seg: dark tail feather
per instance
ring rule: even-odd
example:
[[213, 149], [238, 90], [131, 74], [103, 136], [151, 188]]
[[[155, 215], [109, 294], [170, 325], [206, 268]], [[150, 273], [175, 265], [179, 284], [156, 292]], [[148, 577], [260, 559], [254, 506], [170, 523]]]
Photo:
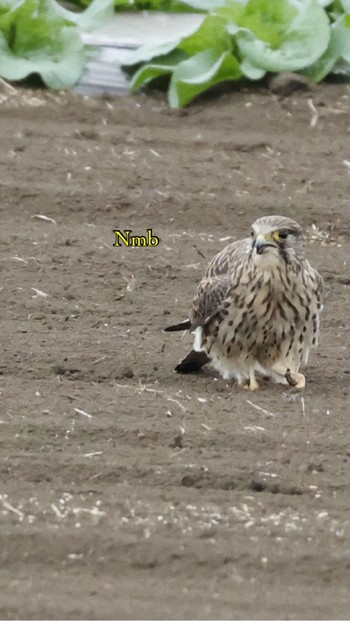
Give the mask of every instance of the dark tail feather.
[[197, 352], [193, 350], [174, 368], [176, 372], [185, 374], [188, 373], [194, 373], [200, 371], [201, 367], [210, 362], [210, 358], [203, 352]]
[[181, 331], [186, 330], [191, 328], [191, 322], [189, 319], [178, 324], [171, 326], [165, 328], [164, 331], [166, 332]]

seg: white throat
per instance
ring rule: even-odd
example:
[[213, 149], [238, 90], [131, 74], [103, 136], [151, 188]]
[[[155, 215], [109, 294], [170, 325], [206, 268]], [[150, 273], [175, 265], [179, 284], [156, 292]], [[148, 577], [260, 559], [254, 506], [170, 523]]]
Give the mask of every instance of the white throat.
[[262, 254], [257, 254], [255, 250], [253, 250], [252, 259], [256, 267], [263, 271], [272, 271], [279, 265], [281, 265], [281, 258], [278, 252], [278, 248], [269, 248]]

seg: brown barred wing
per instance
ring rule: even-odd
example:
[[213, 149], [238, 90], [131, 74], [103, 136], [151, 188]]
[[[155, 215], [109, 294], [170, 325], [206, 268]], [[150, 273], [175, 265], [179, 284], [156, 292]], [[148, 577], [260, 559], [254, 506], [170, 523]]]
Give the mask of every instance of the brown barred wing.
[[198, 288], [192, 304], [190, 315], [192, 327], [197, 327], [201, 325], [205, 325], [211, 318], [219, 312], [223, 305], [230, 295], [240, 277], [243, 267], [248, 257], [250, 249], [249, 240], [241, 240], [231, 244], [226, 247], [212, 259], [208, 267], [205, 275]]
[[197, 293], [193, 301], [190, 317], [192, 327], [197, 327], [206, 324], [212, 316], [216, 314], [229, 293], [230, 287], [230, 279], [226, 276], [216, 278], [204, 278], [198, 288]]

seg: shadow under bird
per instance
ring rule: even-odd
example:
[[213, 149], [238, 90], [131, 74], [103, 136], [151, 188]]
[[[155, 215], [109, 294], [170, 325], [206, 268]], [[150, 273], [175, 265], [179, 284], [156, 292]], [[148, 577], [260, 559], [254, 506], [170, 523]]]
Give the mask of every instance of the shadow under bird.
[[318, 345], [320, 314], [322, 307], [323, 285], [321, 277], [304, 256], [305, 240], [302, 228], [292, 219], [276, 215], [258, 218], [253, 224], [250, 237], [231, 243], [212, 259], [194, 297], [188, 319], [178, 324], [164, 328], [168, 332], [189, 330], [195, 334], [193, 349], [175, 369], [179, 373], [197, 372], [209, 362], [225, 380], [234, 379], [240, 384], [248, 384], [253, 391], [258, 388], [257, 374], [276, 382], [301, 388], [305, 388], [305, 377], [299, 370], [301, 365], [307, 366], [310, 350]]

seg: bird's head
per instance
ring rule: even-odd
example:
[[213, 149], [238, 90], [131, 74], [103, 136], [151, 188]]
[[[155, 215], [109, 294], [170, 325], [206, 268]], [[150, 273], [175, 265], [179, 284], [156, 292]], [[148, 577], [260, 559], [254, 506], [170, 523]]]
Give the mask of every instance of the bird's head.
[[272, 269], [277, 264], [281, 262], [288, 262], [297, 252], [299, 257], [302, 253], [303, 241], [303, 232], [301, 227], [292, 219], [280, 216], [266, 216], [258, 219], [253, 223], [251, 232], [252, 242], [252, 256], [255, 264], [264, 270]]

